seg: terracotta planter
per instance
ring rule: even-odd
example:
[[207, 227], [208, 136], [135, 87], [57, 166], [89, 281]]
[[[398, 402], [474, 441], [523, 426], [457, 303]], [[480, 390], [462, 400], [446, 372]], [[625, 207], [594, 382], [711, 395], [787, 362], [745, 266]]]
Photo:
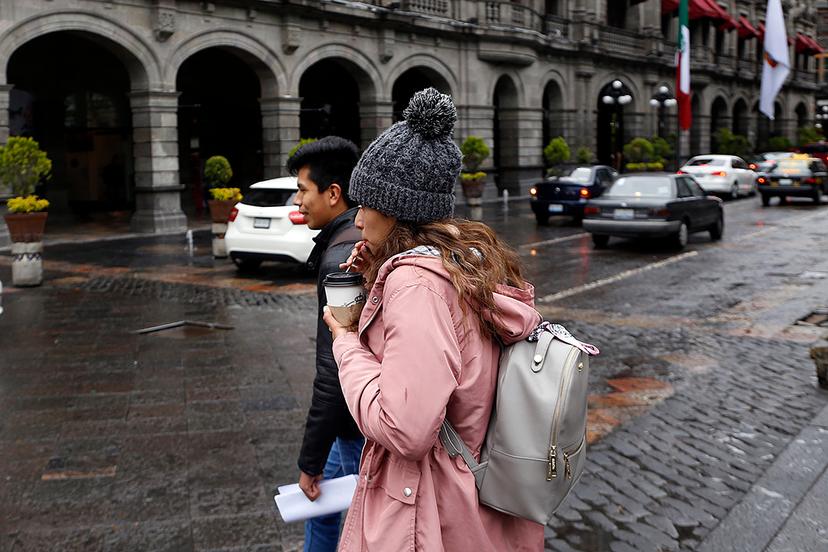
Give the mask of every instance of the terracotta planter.
[[16, 243], [41, 242], [45, 229], [48, 212], [34, 212], [32, 213], [10, 213], [3, 216], [9, 230], [11, 240]]
[[461, 181], [464, 197], [469, 198], [478, 198], [482, 197], [485, 184], [485, 177], [476, 179]]
[[217, 223], [227, 223], [229, 218], [230, 212], [237, 202], [234, 200], [209, 200], [208, 203], [211, 216], [212, 222]]

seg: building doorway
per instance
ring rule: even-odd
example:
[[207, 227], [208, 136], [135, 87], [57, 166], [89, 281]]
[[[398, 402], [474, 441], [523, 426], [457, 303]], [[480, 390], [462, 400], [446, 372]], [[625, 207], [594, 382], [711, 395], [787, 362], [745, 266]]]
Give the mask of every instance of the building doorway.
[[395, 81], [392, 90], [393, 112], [393, 121], [397, 122], [403, 119], [402, 114], [404, 110], [407, 106], [412, 96], [417, 92], [426, 88], [433, 87], [442, 93], [451, 95], [451, 90], [447, 82], [437, 73], [431, 69], [423, 67], [414, 67], [402, 73]]
[[597, 156], [599, 163], [612, 166], [619, 170], [623, 169], [623, 147], [627, 140], [625, 132], [625, 119], [624, 115], [625, 105], [630, 105], [633, 100], [632, 92], [621, 80], [616, 80], [602, 87], [597, 100], [597, 133], [596, 137], [597, 151]]
[[14, 51], [8, 62], [7, 79], [11, 85], [9, 130], [11, 135], [29, 136], [37, 140], [52, 162], [52, 179], [37, 188], [36, 193], [50, 200], [50, 220], [58, 220], [63, 215], [72, 215], [83, 220], [91, 219], [94, 213], [124, 211], [126, 219], [134, 207], [134, 174], [132, 144], [132, 120], [129, 100], [130, 78], [128, 71], [118, 56], [107, 48], [103, 39], [95, 40], [81, 33], [55, 32], [33, 39]]
[[251, 184], [264, 179], [263, 168], [261, 111], [259, 101], [261, 90], [259, 79], [254, 69], [232, 51], [217, 47], [211, 47], [196, 53], [183, 62], [177, 74], [176, 87], [179, 92], [178, 129], [180, 180], [185, 189], [181, 204], [186, 212], [202, 213], [207, 197], [202, 178], [204, 163], [210, 156], [221, 155], [228, 159], [234, 174], [229, 185], [244, 190]]
[[493, 150], [493, 162], [496, 170], [495, 181], [499, 194], [504, 190], [509, 190], [510, 194], [519, 194], [519, 188], [518, 176], [520, 168], [519, 163], [518, 95], [517, 89], [511, 78], [503, 75], [497, 82], [494, 93]]
[[325, 59], [314, 64], [303, 73], [299, 85], [299, 93], [301, 98], [300, 131], [300, 138], [319, 138], [331, 135], [339, 136], [350, 140], [361, 147], [360, 107], [360, 90], [358, 82], [344, 64], [335, 59]]

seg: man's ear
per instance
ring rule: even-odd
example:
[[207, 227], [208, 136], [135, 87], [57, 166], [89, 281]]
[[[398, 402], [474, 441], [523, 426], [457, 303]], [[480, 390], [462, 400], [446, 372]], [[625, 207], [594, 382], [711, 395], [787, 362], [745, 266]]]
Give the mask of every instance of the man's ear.
[[329, 201], [330, 206], [334, 206], [343, 198], [341, 186], [335, 182], [330, 184], [325, 193]]

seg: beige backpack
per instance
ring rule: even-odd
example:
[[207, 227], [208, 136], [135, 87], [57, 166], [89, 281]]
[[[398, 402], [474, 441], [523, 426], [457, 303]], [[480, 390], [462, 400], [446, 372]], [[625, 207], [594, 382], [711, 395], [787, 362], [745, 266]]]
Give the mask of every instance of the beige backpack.
[[479, 461], [475, 460], [468, 448], [448, 421], [444, 421], [440, 431], [440, 439], [451, 457], [461, 455], [475, 477], [480, 502], [494, 509], [545, 525], [579, 479], [585, 463], [589, 356], [599, 354], [598, 348], [577, 340], [561, 325], [542, 322], [527, 339], [505, 347], [501, 353], [495, 402]]

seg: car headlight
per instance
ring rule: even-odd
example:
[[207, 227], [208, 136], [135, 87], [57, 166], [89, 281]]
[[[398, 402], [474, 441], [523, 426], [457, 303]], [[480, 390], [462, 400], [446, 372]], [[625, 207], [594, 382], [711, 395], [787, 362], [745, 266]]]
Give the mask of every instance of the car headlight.
[[534, 197], [537, 195], [537, 189], [534, 187], [530, 187], [529, 192], [530, 195]]

